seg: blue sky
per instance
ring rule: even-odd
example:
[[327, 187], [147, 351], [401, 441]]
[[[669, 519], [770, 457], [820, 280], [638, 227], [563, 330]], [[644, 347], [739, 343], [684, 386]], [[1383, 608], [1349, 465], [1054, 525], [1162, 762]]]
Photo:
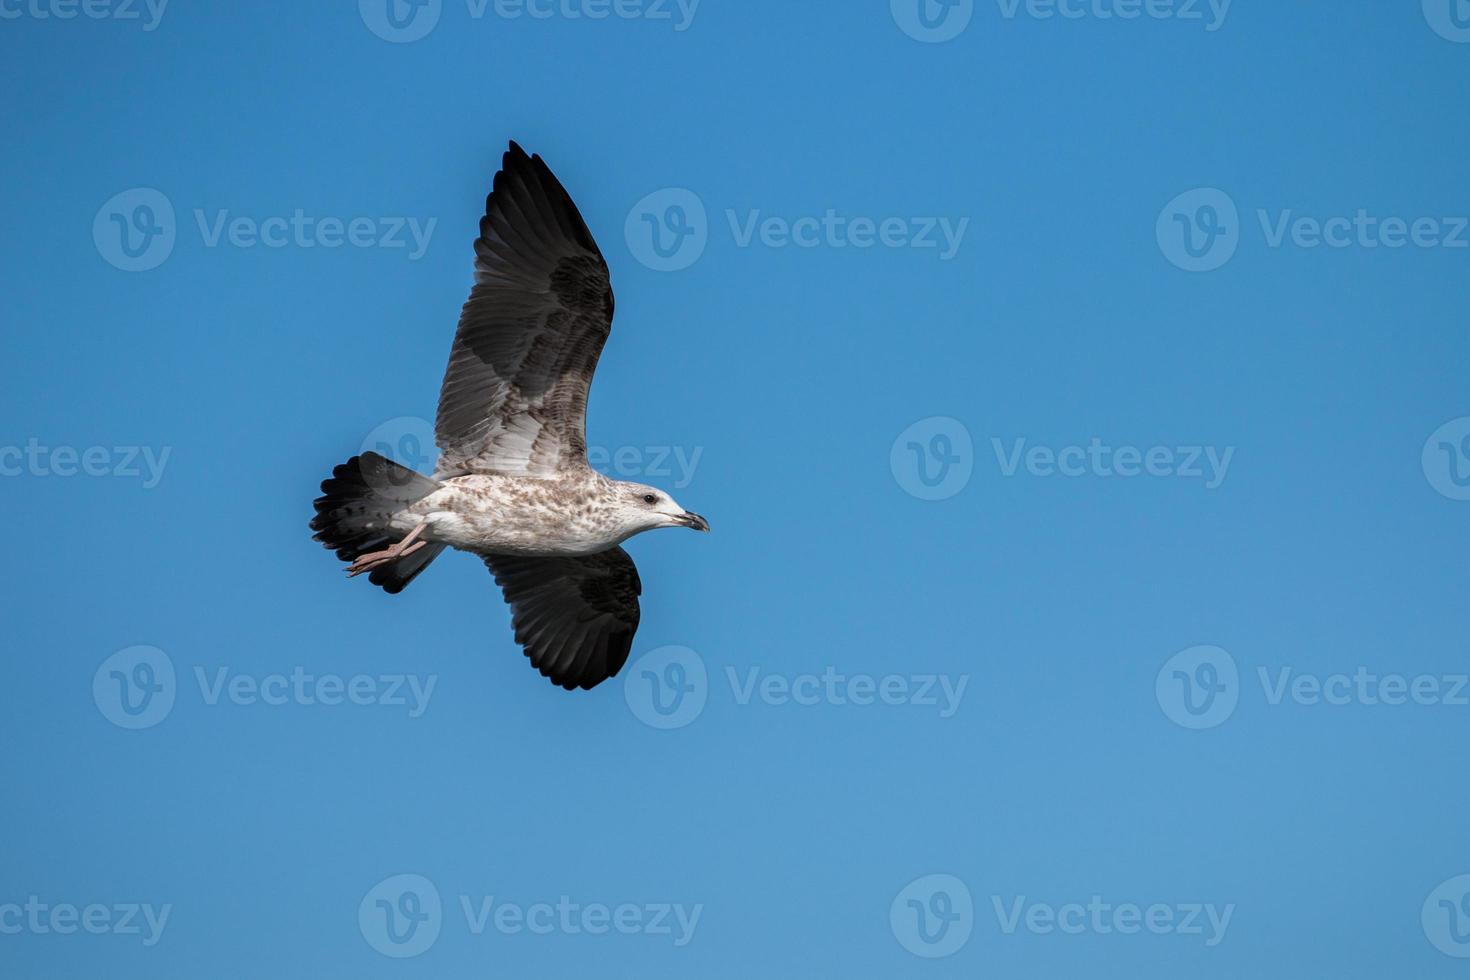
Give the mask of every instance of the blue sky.
[[[1298, 977], [1460, 976], [1470, 944], [1470, 835], [1459, 752], [1469, 712], [1463, 547], [1470, 524], [1468, 129], [1454, 97], [1470, 77], [1470, 4], [980, 0], [819, 4], [568, 0], [216, 5], [2, 0], [6, 286], [0, 473], [13, 560], [0, 563], [11, 668], [1, 691], [0, 974], [18, 977], [274, 977]], [[345, 457], [380, 444], [426, 468], [437, 385], [470, 276], [470, 242], [498, 157], [511, 137], [546, 158], [577, 201], [612, 268], [618, 317], [592, 393], [588, 435], [604, 469], [661, 486], [712, 521], [713, 534], [652, 533], [629, 544], [644, 581], [643, 625], [623, 677], [573, 696], [538, 678], [511, 640], [504, 603], [479, 561], [452, 554], [397, 598], [344, 576], [306, 529], [318, 482]]]

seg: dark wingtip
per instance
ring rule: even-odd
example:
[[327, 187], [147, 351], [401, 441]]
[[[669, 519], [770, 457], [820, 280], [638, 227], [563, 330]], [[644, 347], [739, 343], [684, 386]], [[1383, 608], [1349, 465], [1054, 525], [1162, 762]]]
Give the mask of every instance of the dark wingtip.
[[[513, 181], [521, 186], [524, 193], [539, 199], [553, 212], [565, 216], [551, 219], [556, 234], [570, 233], [580, 246], [601, 260], [602, 255], [585, 221], [567, 191], [539, 154], [529, 154], [512, 138], [491, 183], [491, 190], [485, 200], [485, 216], [481, 219], [480, 232], [483, 239], [494, 225], [486, 225], [497, 205], [497, 195], [510, 194], [509, 187]], [[532, 224], [545, 220], [545, 214], [528, 217]], [[564, 231], [554, 227], [559, 220], [569, 224]], [[605, 314], [611, 319], [612, 311], [610, 301]], [[512, 216], [507, 221], [516, 222]]]

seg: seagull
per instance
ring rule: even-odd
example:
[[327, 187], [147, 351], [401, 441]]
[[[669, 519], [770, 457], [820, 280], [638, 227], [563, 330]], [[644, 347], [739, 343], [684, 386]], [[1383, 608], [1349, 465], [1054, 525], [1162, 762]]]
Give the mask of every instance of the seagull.
[[617, 674], [626, 661], [640, 617], [641, 584], [635, 564], [620, 544], [638, 533], [672, 526], [708, 532], [709, 523], [652, 486], [609, 479], [588, 466], [584, 418], [592, 375], [610, 331], [615, 306], [606, 262], [570, 196], [539, 155], [529, 156], [512, 140], [488, 196], [475, 248], [475, 283], [461, 313], [439, 399], [434, 436], [441, 453], [432, 476], [426, 476], [367, 451], [336, 467], [314, 502], [313, 537], [348, 564], [348, 577], [367, 573], [371, 583], [397, 595], [448, 547], [471, 553], [485, 562], [509, 605], [514, 637], [538, 672], [566, 690], [589, 689]]

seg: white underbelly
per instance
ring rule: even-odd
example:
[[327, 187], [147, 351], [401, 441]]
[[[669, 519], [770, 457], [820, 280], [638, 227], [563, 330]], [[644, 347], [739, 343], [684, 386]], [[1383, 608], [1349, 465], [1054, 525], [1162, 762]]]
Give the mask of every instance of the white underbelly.
[[529, 556], [577, 556], [605, 551], [619, 542], [588, 528], [522, 515], [481, 513], [467, 514], [454, 511], [433, 511], [425, 515], [429, 523], [425, 536], [461, 550], [479, 554], [505, 554]]
[[507, 554], [531, 556], [563, 556], [584, 555], [604, 551], [624, 540], [598, 509], [588, 506], [586, 496], [564, 485], [532, 483], [490, 475], [472, 475], [453, 478], [398, 516], [412, 525], [426, 519], [425, 537], [476, 554]]

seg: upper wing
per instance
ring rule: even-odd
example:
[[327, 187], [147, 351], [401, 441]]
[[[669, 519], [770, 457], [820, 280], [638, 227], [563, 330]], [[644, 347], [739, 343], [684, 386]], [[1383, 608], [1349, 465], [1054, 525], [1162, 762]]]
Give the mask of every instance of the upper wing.
[[583, 557], [541, 557], [487, 556], [485, 560], [510, 605], [515, 638], [540, 673], [566, 689], [589, 689], [619, 672], [628, 657], [640, 617], [641, 583], [631, 557], [620, 546], [607, 551]]
[[445, 477], [476, 471], [545, 477], [586, 464], [585, 411], [592, 375], [611, 327], [614, 304], [605, 260], [570, 197], [539, 156], [530, 157], [513, 141], [494, 180], [476, 243], [475, 284], [463, 309], [440, 394], [435, 439], [442, 452], [436, 476]]

